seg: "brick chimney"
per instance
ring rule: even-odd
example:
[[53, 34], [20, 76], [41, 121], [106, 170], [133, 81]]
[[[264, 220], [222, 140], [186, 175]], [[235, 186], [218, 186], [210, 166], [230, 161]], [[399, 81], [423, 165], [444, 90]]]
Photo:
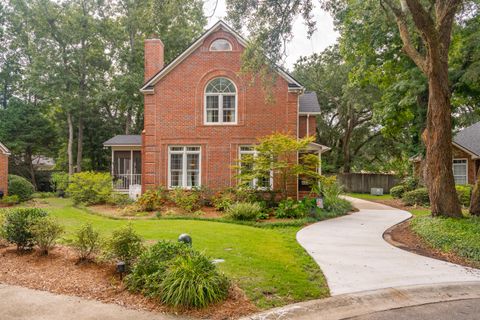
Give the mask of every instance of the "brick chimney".
[[164, 45], [160, 39], [146, 39], [144, 43], [144, 66], [145, 70], [144, 75], [144, 80], [146, 81], [163, 68], [164, 64]]

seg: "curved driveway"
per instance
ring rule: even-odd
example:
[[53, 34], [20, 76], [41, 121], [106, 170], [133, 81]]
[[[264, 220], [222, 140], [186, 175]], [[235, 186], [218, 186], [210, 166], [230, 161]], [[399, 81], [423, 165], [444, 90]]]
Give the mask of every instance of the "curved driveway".
[[332, 295], [401, 286], [467, 281], [480, 281], [480, 270], [465, 267], [415, 254], [392, 246], [383, 239], [383, 234], [386, 229], [409, 218], [411, 213], [373, 202], [347, 197], [359, 211], [349, 215], [316, 223], [301, 230], [297, 233], [297, 240], [301, 244], [320, 266], [327, 280]]

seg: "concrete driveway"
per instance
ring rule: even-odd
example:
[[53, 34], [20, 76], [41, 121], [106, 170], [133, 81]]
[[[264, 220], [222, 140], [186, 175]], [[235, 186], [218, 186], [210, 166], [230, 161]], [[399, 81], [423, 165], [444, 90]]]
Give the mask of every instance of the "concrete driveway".
[[384, 205], [358, 199], [347, 197], [359, 211], [349, 215], [316, 223], [301, 230], [297, 233], [297, 240], [308, 252], [320, 266], [327, 280], [332, 295], [403, 286], [468, 281], [480, 281], [480, 270], [465, 267], [415, 254], [392, 246], [383, 239], [383, 234], [386, 229], [409, 218], [411, 213]]

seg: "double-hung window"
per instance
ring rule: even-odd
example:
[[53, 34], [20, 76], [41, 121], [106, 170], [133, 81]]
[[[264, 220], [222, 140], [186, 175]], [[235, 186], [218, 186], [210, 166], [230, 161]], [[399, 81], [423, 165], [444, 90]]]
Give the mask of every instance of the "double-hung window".
[[170, 188], [177, 188], [177, 187], [190, 189], [191, 188], [201, 186], [200, 170], [201, 162], [201, 148], [198, 146], [169, 146], [169, 161], [168, 184]]
[[[240, 160], [241, 164], [240, 169], [241, 172], [249, 172], [253, 169], [251, 161], [247, 160], [249, 158], [254, 158], [258, 156], [258, 153], [253, 146], [240, 146], [239, 154], [240, 156]], [[260, 189], [270, 189], [273, 185], [273, 174], [270, 170], [270, 172], [266, 172], [264, 176], [260, 177], [253, 178], [248, 184], [251, 188]], [[241, 161], [246, 159], [247, 161]]]
[[205, 124], [237, 124], [237, 91], [233, 82], [226, 78], [215, 78], [208, 83], [205, 90]]
[[467, 173], [468, 171], [467, 164], [467, 160], [465, 159], [453, 159], [453, 165], [452, 163], [455, 183], [457, 185], [466, 185], [468, 181]]

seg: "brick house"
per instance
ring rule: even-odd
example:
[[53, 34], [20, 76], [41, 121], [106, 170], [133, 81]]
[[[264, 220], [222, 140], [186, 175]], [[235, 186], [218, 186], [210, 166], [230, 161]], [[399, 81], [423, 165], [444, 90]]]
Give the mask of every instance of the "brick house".
[[[117, 188], [126, 190], [133, 184], [142, 184], [142, 190], [159, 186], [188, 188], [204, 185], [215, 190], [233, 186], [237, 183], [233, 166], [242, 155], [255, 153], [252, 146], [256, 144], [258, 138], [276, 132], [288, 133], [301, 137], [316, 135], [316, 117], [320, 112], [320, 107], [315, 93], [305, 91], [303, 86], [281, 68], [276, 69], [277, 75], [272, 91], [273, 101], [267, 101], [266, 94], [259, 83], [240, 73], [242, 53], [247, 43], [240, 35], [223, 22], [221, 20], [201, 36], [188, 48], [168, 65], [163, 64], [164, 48], [162, 41], [158, 39], [145, 40], [145, 83], [140, 91], [144, 94], [144, 129], [141, 136], [117, 136], [105, 142], [104, 146], [112, 148], [112, 173], [117, 179]], [[306, 189], [301, 181], [293, 181], [289, 187], [289, 194], [294, 197]], [[313, 142], [308, 148], [320, 157], [329, 148]], [[275, 176], [268, 181], [252, 181], [252, 186], [259, 187], [263, 184], [275, 185]]]
[[7, 196], [8, 192], [8, 158], [10, 154], [10, 152], [1, 142], [0, 144], [0, 192], [4, 193], [2, 194]]
[[[456, 185], [475, 184], [480, 167], [480, 122], [478, 122], [460, 131], [453, 137], [452, 148], [453, 157], [452, 162], [452, 167]], [[413, 159], [415, 170], [415, 175], [421, 177], [424, 166], [421, 158], [417, 157]]]

